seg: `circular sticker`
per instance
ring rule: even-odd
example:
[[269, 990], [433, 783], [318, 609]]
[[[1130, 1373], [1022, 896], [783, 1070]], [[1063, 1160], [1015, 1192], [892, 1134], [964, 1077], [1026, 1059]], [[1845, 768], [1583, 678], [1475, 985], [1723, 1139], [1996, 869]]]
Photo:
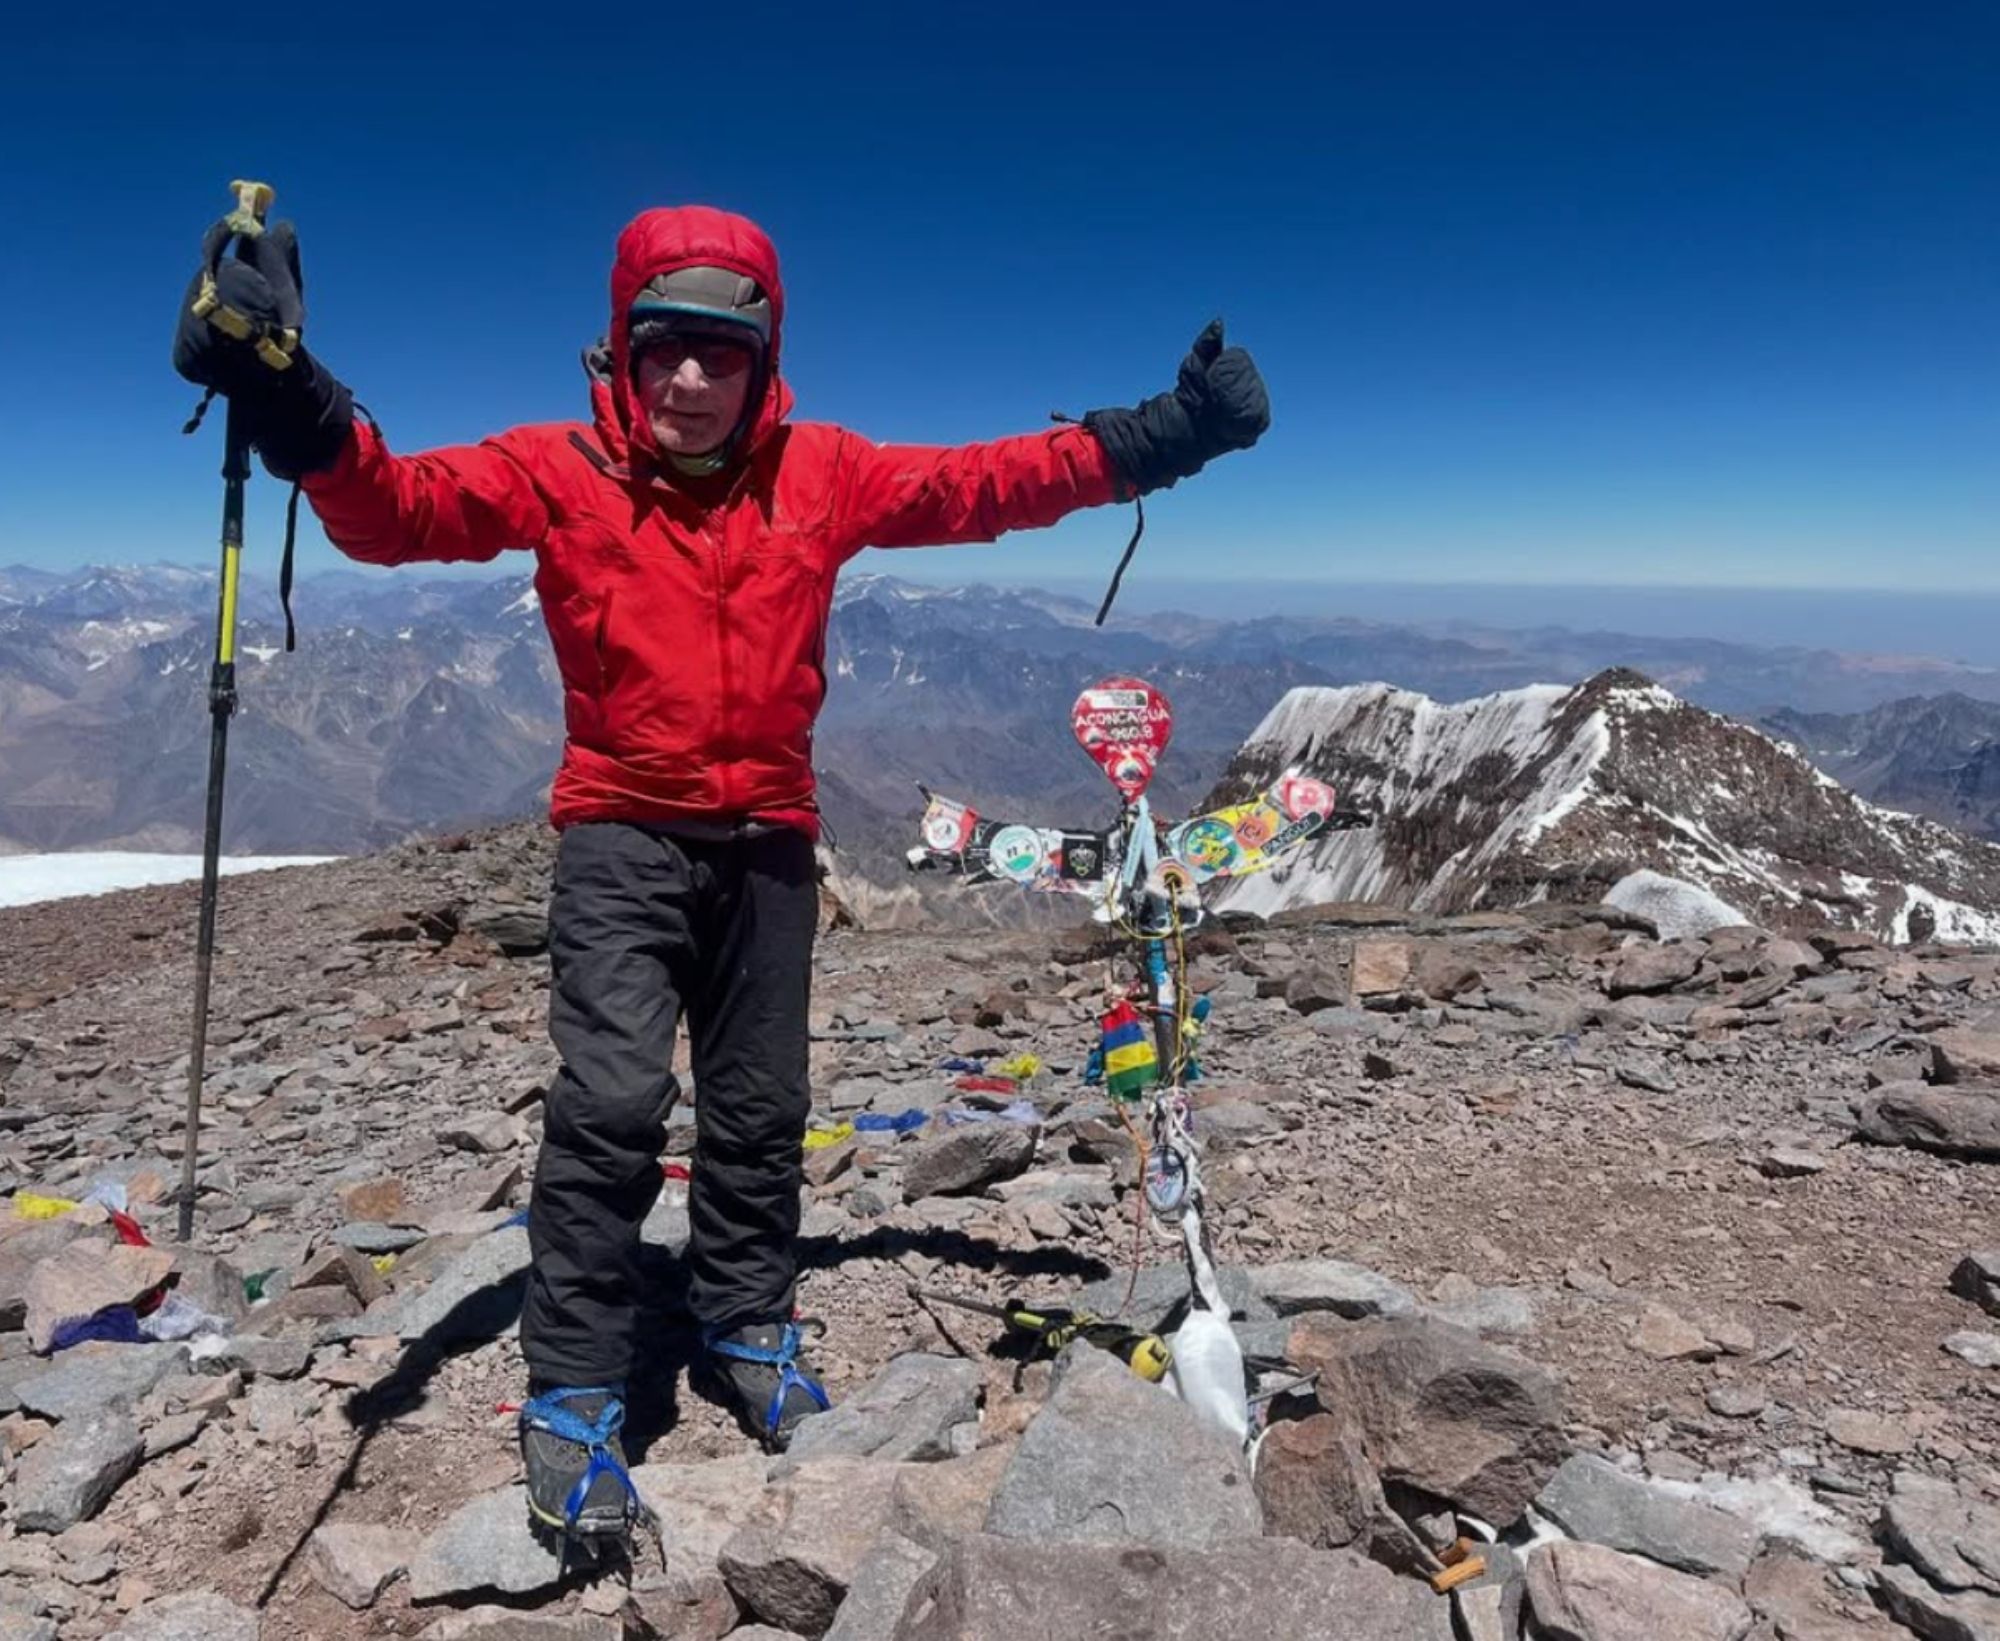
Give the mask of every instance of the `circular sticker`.
[[1309, 777], [1288, 774], [1277, 783], [1276, 793], [1279, 803], [1288, 818], [1296, 820], [1309, 813], [1317, 813], [1323, 816], [1330, 815], [1335, 807], [1335, 793], [1330, 785]]
[[1235, 825], [1235, 837], [1244, 848], [1253, 851], [1260, 850], [1275, 836], [1281, 816], [1271, 806], [1260, 804], [1241, 817]]
[[987, 845], [989, 858], [995, 872], [1014, 880], [1025, 882], [1033, 879], [1045, 859], [1044, 841], [1036, 828], [1011, 824], [1000, 829]]
[[1201, 818], [1187, 823], [1180, 829], [1176, 842], [1176, 852], [1198, 877], [1204, 879], [1225, 871], [1237, 861], [1241, 853], [1235, 834], [1227, 823], [1214, 818]]
[[935, 811], [925, 818], [922, 834], [927, 845], [934, 850], [947, 853], [956, 851], [962, 845], [964, 833], [963, 812]]

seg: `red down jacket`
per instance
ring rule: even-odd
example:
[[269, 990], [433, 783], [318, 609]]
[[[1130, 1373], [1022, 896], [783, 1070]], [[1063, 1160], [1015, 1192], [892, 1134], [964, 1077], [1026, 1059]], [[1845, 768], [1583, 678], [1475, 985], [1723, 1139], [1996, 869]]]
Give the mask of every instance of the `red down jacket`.
[[[620, 236], [611, 285], [611, 369], [593, 386], [594, 422], [521, 426], [477, 444], [397, 457], [362, 423], [333, 469], [306, 478], [304, 488], [330, 539], [349, 557], [374, 564], [491, 560], [510, 548], [537, 553], [536, 588], [564, 683], [567, 737], [551, 800], [554, 825], [606, 819], [657, 821], [754, 817], [818, 834], [811, 732], [825, 693], [825, 633], [837, 571], [861, 549], [984, 541], [1114, 499], [1120, 484], [1096, 437], [1076, 426], [963, 447], [880, 446], [837, 426], [787, 423], [790, 398], [778, 369], [784, 307], [775, 252], [764, 234], [745, 219], [702, 207], [644, 212]], [[753, 277], [772, 297], [773, 333], [766, 392], [737, 465], [710, 481], [660, 477], [648, 427], [630, 392], [625, 315], [637, 292], [657, 274], [692, 265], [718, 265]]]

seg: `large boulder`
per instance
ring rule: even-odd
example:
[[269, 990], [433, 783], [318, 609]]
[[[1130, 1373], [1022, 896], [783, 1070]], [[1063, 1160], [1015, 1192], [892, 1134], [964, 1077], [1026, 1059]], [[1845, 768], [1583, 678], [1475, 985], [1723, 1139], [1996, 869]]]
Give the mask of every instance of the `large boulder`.
[[991, 1503], [985, 1529], [1000, 1538], [1199, 1549], [1261, 1533], [1262, 1519], [1248, 1469], [1235, 1444], [1167, 1390], [1146, 1382], [1109, 1354], [1077, 1342], [1060, 1357], [1050, 1398], [1028, 1427]]
[[1624, 952], [1605, 981], [1605, 991], [1614, 999], [1638, 995], [1653, 995], [1667, 991], [1693, 978], [1700, 968], [1703, 950], [1699, 943], [1637, 944]]
[[655, 1514], [665, 1550], [664, 1565], [640, 1569], [634, 1583], [635, 1602], [645, 1623], [672, 1641], [714, 1641], [736, 1627], [740, 1606], [722, 1577], [718, 1562], [725, 1543], [748, 1521], [766, 1519], [779, 1504], [763, 1490], [768, 1461], [756, 1454], [704, 1462], [642, 1464], [631, 1471], [636, 1489]]
[[1938, 1589], [1913, 1569], [1899, 1565], [1887, 1565], [1878, 1570], [1876, 1587], [1884, 1608], [1900, 1624], [1929, 1641], [1993, 1641], [2000, 1636], [2000, 1599], [1981, 1591], [1946, 1591]]
[[947, 1555], [928, 1598], [897, 1633], [897, 1641], [1024, 1641], [1030, 1637], [1256, 1637], [1271, 1641], [1452, 1641], [1450, 1606], [1421, 1582], [1399, 1577], [1352, 1551], [1317, 1552], [1283, 1539], [1252, 1539], [1206, 1549], [1029, 1543], [981, 1535], [963, 1540]]
[[1560, 1392], [1553, 1375], [1525, 1359], [1454, 1326], [1424, 1318], [1349, 1323], [1308, 1315], [1294, 1329], [1287, 1355], [1303, 1371], [1317, 1371], [1320, 1406], [1358, 1431], [1365, 1451], [1383, 1480], [1414, 1486], [1501, 1527], [1516, 1522], [1564, 1457]]
[[1857, 1126], [1862, 1137], [1875, 1143], [1912, 1147], [1975, 1160], [2000, 1160], [2000, 1086], [1957, 1084], [1945, 1089], [1914, 1082], [1885, 1083], [1863, 1102]]
[[2000, 1033], [1979, 1030], [1968, 1027], [1951, 1027], [1932, 1033], [1928, 1038], [1931, 1080], [1937, 1084], [1956, 1085], [2000, 1080]]
[[153, 1343], [149, 1344], [86, 1344], [62, 1353], [50, 1367], [18, 1382], [14, 1390], [24, 1408], [52, 1419], [77, 1420], [116, 1406], [135, 1406], [164, 1379], [186, 1371], [190, 1358], [186, 1345]]
[[897, 1641], [914, 1612], [926, 1598], [941, 1559], [938, 1552], [892, 1531], [882, 1533], [855, 1574], [824, 1641]]
[[[87, 1229], [68, 1216], [54, 1220], [17, 1222], [7, 1227], [4, 1239], [0, 1239], [0, 1332], [22, 1329], [26, 1322], [28, 1282], [41, 1261], [90, 1234]], [[93, 1239], [99, 1247], [108, 1245], [101, 1237]]]
[[2000, 1315], [2000, 1249], [1968, 1253], [1953, 1270], [1950, 1280], [1951, 1291], [1995, 1315]]
[[39, 1261], [24, 1284], [25, 1324], [34, 1351], [47, 1352], [60, 1323], [87, 1317], [112, 1306], [130, 1305], [163, 1282], [175, 1266], [172, 1252], [154, 1247], [80, 1241], [70, 1243]]
[[1306, 1419], [1272, 1424], [1259, 1448], [1255, 1485], [1268, 1535], [1293, 1538], [1315, 1549], [1343, 1548], [1364, 1536], [1384, 1503], [1380, 1484], [1363, 1451], [1358, 1433], [1341, 1420], [1322, 1412]]

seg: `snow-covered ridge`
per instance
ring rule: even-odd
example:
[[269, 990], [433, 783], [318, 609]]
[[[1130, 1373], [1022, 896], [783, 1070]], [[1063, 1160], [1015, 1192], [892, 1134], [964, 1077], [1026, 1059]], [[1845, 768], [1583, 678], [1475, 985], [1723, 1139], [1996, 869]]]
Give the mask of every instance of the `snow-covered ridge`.
[[1538, 685], [1450, 705], [1383, 684], [1292, 690], [1246, 740], [1217, 796], [1236, 797], [1287, 765], [1299, 764], [1381, 819], [1372, 830], [1328, 836], [1284, 869], [1230, 886], [1221, 903], [1260, 914], [1332, 900], [1377, 900], [1437, 913], [1519, 903], [1555, 896], [1595, 899], [1637, 871], [1663, 873], [1765, 922], [1854, 924], [1892, 938], [2000, 942], [2000, 849], [1930, 822], [1865, 803], [1822, 774], [1789, 745], [1695, 707], [1636, 674], [1614, 669], [1573, 688]]

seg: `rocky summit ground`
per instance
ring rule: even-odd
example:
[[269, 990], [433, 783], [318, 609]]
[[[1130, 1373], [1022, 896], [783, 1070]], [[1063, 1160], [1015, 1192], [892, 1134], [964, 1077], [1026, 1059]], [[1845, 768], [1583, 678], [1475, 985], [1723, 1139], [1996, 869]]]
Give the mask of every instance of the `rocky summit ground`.
[[[524, 1530], [508, 1402], [523, 1389], [514, 1325], [527, 1240], [519, 1224], [553, 1057], [544, 1036], [546, 835], [512, 828], [225, 883], [194, 1242], [174, 1244], [196, 893], [182, 886], [0, 912], [0, 1447], [0, 1635], [51, 1637], [737, 1637], [917, 1641], [1039, 1633], [1624, 1641], [2000, 1635], [2000, 954], [1727, 929], [1669, 944], [1609, 907], [1554, 907], [1426, 921], [1350, 906], [1201, 931], [1189, 979], [1214, 998], [1198, 1100], [1225, 1278], [1246, 1350], [1319, 1377], [1275, 1398], [1254, 1466], [1182, 1404], [1089, 1348], [1024, 1366], [986, 1318], [919, 1305], [908, 1284], [1090, 1303], [1163, 1326], [1183, 1285], [1172, 1246], [1135, 1227], [1130, 1142], [1081, 1071], [1107, 966], [1096, 934], [828, 934], [821, 946], [812, 1037], [821, 1143], [808, 1152], [802, 1308], [826, 1324], [818, 1358], [842, 1408], [789, 1460], [771, 1463], [692, 1384], [675, 1289], [692, 1113], [677, 1115], [662, 1202], [646, 1228], [658, 1287], [628, 1436], [667, 1543], [622, 1566], [563, 1568]], [[1019, 1104], [959, 1087], [945, 1059], [994, 1065], [1025, 1052], [1042, 1060]], [[63, 1321], [97, 1313], [114, 1338], [55, 1348]], [[914, 1111], [921, 1127], [840, 1136], [840, 1123]], [[1485, 1571], [1440, 1595], [1463, 1539]]]

